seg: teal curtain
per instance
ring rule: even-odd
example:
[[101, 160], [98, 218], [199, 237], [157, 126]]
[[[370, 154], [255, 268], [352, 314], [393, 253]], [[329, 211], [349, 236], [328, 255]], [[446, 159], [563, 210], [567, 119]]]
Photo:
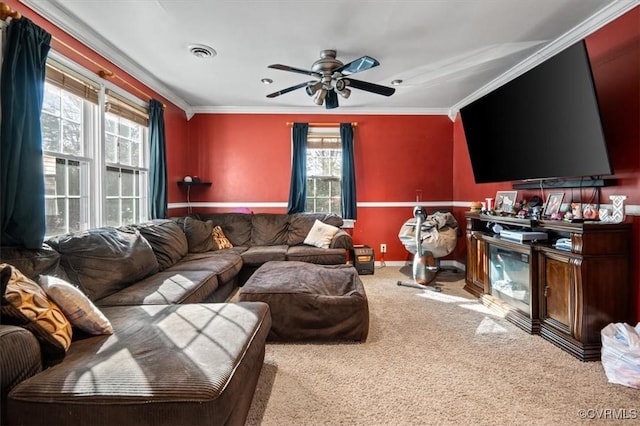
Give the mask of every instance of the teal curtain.
[[292, 167], [288, 211], [289, 214], [294, 213], [304, 212], [306, 205], [306, 155], [308, 128], [308, 123], [294, 123], [292, 131]]
[[355, 176], [353, 138], [353, 129], [351, 123], [340, 123], [340, 133], [342, 144], [342, 215], [343, 219], [357, 219], [357, 214], [356, 183]]
[[165, 129], [163, 109], [163, 104], [152, 98], [149, 102], [149, 126], [150, 148], [150, 165], [149, 169], [150, 181], [150, 213], [152, 219], [167, 218], [167, 193], [168, 189], [167, 184], [166, 149]]
[[42, 246], [46, 230], [42, 141], [42, 135], [40, 118], [43, 100], [46, 60], [50, 47], [51, 35], [25, 17], [17, 20], [12, 20], [7, 29], [5, 54], [3, 59], [0, 83], [2, 120], [0, 126], [0, 218], [1, 230], [0, 243], [4, 246], [22, 246], [28, 248], [38, 248]]

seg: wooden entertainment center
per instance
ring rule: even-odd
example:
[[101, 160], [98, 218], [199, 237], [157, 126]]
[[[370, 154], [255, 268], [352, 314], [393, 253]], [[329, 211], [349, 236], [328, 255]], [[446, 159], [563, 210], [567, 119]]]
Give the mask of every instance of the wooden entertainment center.
[[[600, 360], [601, 339], [600, 330], [613, 322], [629, 322], [631, 285], [630, 272], [631, 223], [612, 224], [595, 222], [571, 223], [554, 220], [534, 220], [495, 215], [480, 214], [468, 212], [466, 218], [467, 265], [465, 289], [481, 299], [482, 303], [497, 310], [517, 326], [532, 334], [537, 334], [583, 361]], [[492, 231], [494, 223], [508, 229], [545, 232], [549, 237], [543, 241], [519, 241], [502, 237]], [[554, 242], [560, 238], [570, 238], [570, 250], [556, 248]], [[512, 277], [520, 283], [512, 283]]]

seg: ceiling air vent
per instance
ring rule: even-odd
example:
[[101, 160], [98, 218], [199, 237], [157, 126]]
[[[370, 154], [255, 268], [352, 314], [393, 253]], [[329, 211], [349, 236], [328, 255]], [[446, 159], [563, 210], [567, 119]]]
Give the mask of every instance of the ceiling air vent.
[[216, 56], [216, 51], [212, 48], [205, 45], [199, 44], [189, 45], [189, 51], [195, 56], [202, 59], [209, 58]]

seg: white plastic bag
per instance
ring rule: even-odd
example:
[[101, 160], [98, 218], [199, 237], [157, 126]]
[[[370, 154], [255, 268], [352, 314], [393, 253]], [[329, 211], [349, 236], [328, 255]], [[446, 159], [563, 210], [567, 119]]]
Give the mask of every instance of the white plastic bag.
[[601, 359], [604, 370], [609, 382], [619, 384], [638, 389], [640, 389], [640, 323], [637, 324], [635, 328], [625, 323], [611, 323], [601, 330], [602, 346]]

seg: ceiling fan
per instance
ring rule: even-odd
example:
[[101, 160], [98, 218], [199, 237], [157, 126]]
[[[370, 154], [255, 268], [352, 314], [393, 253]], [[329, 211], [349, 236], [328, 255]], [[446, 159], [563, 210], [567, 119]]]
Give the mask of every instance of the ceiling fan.
[[350, 75], [372, 68], [381, 64], [375, 59], [368, 56], [363, 56], [346, 64], [336, 59], [337, 50], [324, 50], [320, 52], [320, 59], [312, 63], [311, 70], [307, 70], [279, 64], [268, 65], [269, 68], [298, 73], [314, 77], [318, 80], [312, 80], [295, 85], [267, 95], [269, 99], [304, 87], [308, 95], [314, 97], [314, 102], [318, 105], [324, 104], [327, 109], [338, 108], [338, 94], [347, 99], [351, 92], [350, 87], [386, 96], [390, 96], [395, 92], [394, 88], [384, 86], [351, 78]]

